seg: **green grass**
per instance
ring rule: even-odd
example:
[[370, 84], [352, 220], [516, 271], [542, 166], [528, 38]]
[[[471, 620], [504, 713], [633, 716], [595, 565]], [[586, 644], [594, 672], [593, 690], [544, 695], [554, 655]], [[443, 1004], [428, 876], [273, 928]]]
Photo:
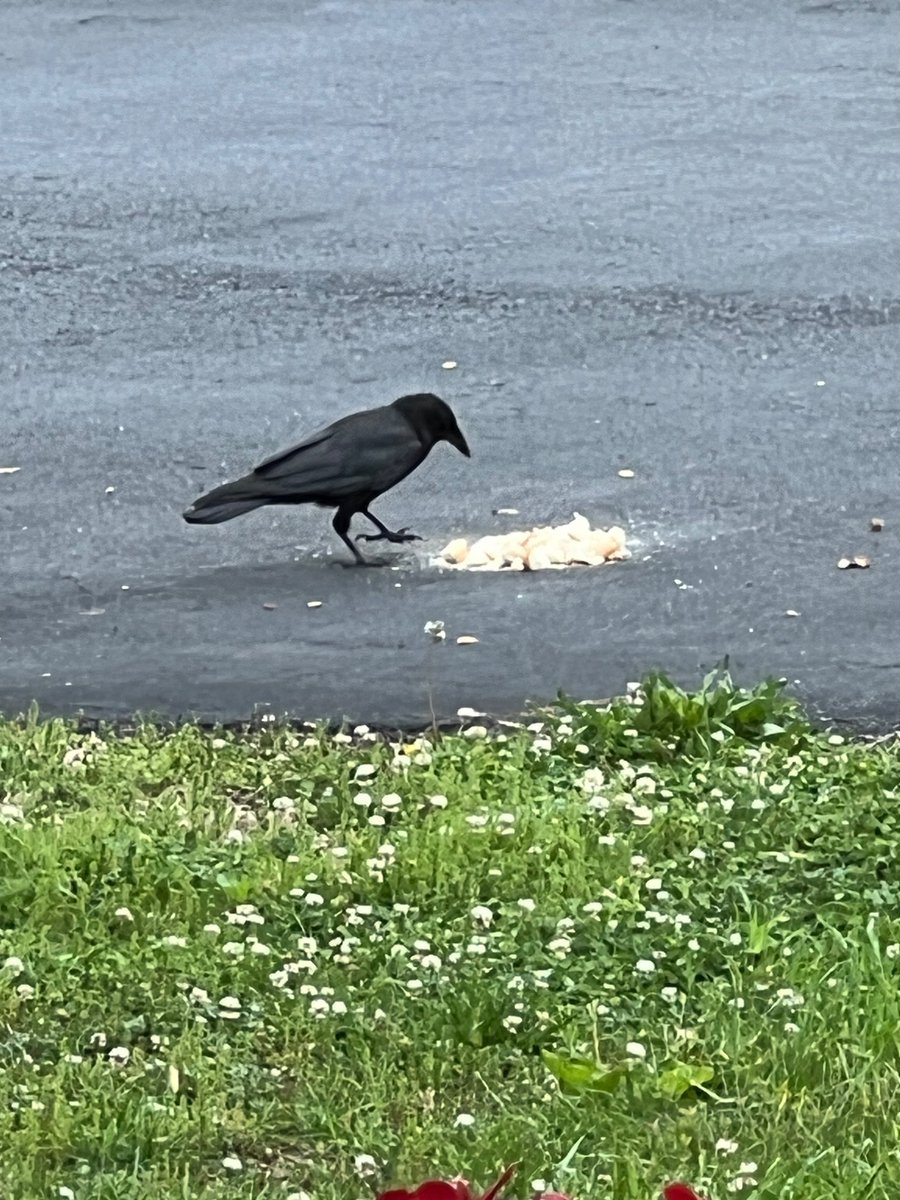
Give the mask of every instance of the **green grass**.
[[0, 723], [0, 938], [0, 1141], [0, 1195], [11, 1200], [73, 1195], [78, 1200], [370, 1197], [378, 1187], [459, 1171], [486, 1185], [508, 1160], [523, 1162], [513, 1194], [525, 1198], [538, 1177], [580, 1199], [651, 1200], [668, 1178], [686, 1178], [715, 1198], [744, 1187], [777, 1198], [890, 1196], [900, 1192], [900, 808], [900, 758], [894, 744], [864, 745], [813, 733], [774, 687], [741, 694], [726, 679], [690, 697], [663, 681], [648, 684], [644, 706], [575, 707], [499, 739], [455, 736], [403, 745], [270, 728], [248, 736], [141, 728], [131, 736], [81, 734], [61, 722]]

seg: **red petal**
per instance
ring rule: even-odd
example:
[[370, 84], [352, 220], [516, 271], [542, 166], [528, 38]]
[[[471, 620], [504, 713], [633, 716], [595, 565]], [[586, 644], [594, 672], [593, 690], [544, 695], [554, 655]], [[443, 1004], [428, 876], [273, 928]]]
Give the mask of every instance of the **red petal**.
[[463, 1180], [464, 1191], [460, 1192], [455, 1183], [438, 1180], [430, 1180], [424, 1182], [414, 1190], [397, 1189], [384, 1192], [378, 1196], [376, 1200], [469, 1200], [468, 1188]]
[[450, 1182], [437, 1180], [427, 1181], [420, 1185], [416, 1191], [413, 1200], [470, 1200], [469, 1184], [462, 1178]]
[[516, 1172], [518, 1165], [516, 1162], [507, 1167], [499, 1178], [483, 1195], [481, 1200], [494, 1200], [512, 1179]]
[[682, 1182], [677, 1182], [666, 1185], [663, 1189], [663, 1195], [666, 1200], [701, 1200], [697, 1193], [688, 1185]]

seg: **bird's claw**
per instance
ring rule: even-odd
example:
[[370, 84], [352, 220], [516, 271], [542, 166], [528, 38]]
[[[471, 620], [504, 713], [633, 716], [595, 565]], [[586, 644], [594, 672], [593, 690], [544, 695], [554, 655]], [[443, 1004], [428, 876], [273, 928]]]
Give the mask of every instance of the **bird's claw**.
[[363, 533], [356, 535], [356, 541], [363, 540], [367, 542], [381, 540], [386, 540], [392, 543], [404, 543], [416, 540], [422, 540], [421, 536], [408, 532], [408, 527], [404, 527], [396, 531], [387, 531], [382, 533], [372, 534], [367, 534]]

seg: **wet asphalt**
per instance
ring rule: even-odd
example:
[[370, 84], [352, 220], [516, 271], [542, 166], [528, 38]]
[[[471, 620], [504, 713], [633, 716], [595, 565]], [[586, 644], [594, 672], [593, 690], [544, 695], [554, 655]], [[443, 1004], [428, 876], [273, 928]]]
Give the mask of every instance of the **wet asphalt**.
[[[604, 698], [656, 667], [689, 684], [726, 655], [741, 681], [784, 675], [818, 715], [875, 726], [896, 723], [900, 706], [898, 413], [900, 220], [900, 3], [760, 1], [744, 6], [694, 0], [363, 0], [83, 2], [5, 5], [0, 16], [0, 466], [21, 468], [0, 476], [0, 712], [17, 713], [35, 700], [44, 712], [241, 719], [258, 712], [414, 726], [466, 706], [505, 715], [558, 693]], [[436, 390], [452, 404], [473, 450], [471, 462], [440, 446], [422, 469], [374, 506], [385, 522], [412, 526], [426, 538], [382, 571], [350, 571], [324, 511], [264, 509], [218, 528], [187, 527], [179, 514], [196, 495], [338, 415], [416, 390]], [[596, 570], [487, 576], [439, 573], [428, 558], [452, 537], [570, 518], [573, 511], [629, 529], [632, 560]], [[445, 621], [448, 640], [435, 645], [422, 630], [427, 620]], [[838, 571], [838, 558], [869, 554], [871, 569]]]

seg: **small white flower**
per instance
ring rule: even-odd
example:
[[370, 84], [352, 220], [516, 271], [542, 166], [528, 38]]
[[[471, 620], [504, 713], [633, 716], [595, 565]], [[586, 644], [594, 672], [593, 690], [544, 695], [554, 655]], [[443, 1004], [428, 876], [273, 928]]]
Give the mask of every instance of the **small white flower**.
[[647, 880], [644, 886], [648, 891], [657, 892], [662, 889], [663, 883], [660, 878], [652, 878]]
[[456, 1118], [454, 1123], [456, 1127], [468, 1128], [473, 1126], [475, 1122], [475, 1118], [472, 1114], [466, 1113], [459, 1113]]
[[310, 1002], [309, 1010], [312, 1014], [323, 1016], [329, 1012], [331, 1007], [329, 1001], [321, 996], [318, 996]]
[[59, 1186], [57, 1191], [60, 1198], [60, 1200], [75, 1200], [75, 1193], [68, 1186]]
[[531, 1181], [531, 1188], [536, 1193], [542, 1193], [546, 1192], [548, 1185], [544, 1179], [539, 1178]]
[[698, 861], [703, 861], [706, 857], [706, 852], [700, 847], [696, 847], [690, 851], [690, 857]]
[[378, 1168], [376, 1161], [371, 1155], [365, 1154], [357, 1154], [354, 1159], [354, 1166], [356, 1171], [361, 1177], [366, 1178], [375, 1174]]
[[340, 1000], [336, 1000], [331, 1005], [331, 1010], [334, 1015], [347, 1015], [348, 1010], [346, 1003]]
[[394, 811], [400, 808], [402, 804], [402, 797], [396, 793], [388, 793], [381, 798], [381, 806], [388, 811]]
[[635, 971], [642, 973], [653, 973], [656, 969], [655, 963], [651, 960], [647, 959], [639, 959], [635, 965]]
[[729, 940], [730, 944], [736, 946], [741, 945], [743, 940], [740, 932], [736, 931], [729, 934]]
[[355, 778], [359, 779], [373, 777], [377, 771], [376, 765], [369, 763], [364, 763], [359, 765], [358, 765], [355, 771]]
[[368, 825], [375, 827], [383, 827], [385, 824], [385, 818], [380, 814], [374, 813], [367, 818]]
[[243, 1170], [243, 1164], [240, 1158], [236, 1156], [227, 1156], [222, 1159], [222, 1167], [228, 1170], [237, 1172]]
[[421, 967], [425, 970], [439, 971], [442, 966], [442, 961], [439, 956], [431, 954], [426, 954], [421, 958], [420, 963]]
[[440, 794], [429, 796], [429, 802], [432, 807], [440, 809], [445, 809], [448, 805], [449, 802], [447, 796]]
[[196, 1003], [207, 1003], [209, 1000], [209, 996], [206, 990], [196, 986], [194, 986], [189, 993], [189, 999]]
[[796, 1034], [800, 1031], [799, 1027], [796, 1023], [792, 1022], [786, 1022], [784, 1026], [784, 1032], [790, 1035]]
[[255, 941], [249, 944], [251, 953], [262, 956], [270, 955], [271, 951], [270, 947], [262, 942]]
[[631, 1057], [637, 1059], [645, 1059], [647, 1054], [646, 1048], [642, 1043], [636, 1042], [627, 1042], [625, 1048], [625, 1052]]
[[228, 995], [221, 998], [218, 1003], [220, 1008], [229, 1011], [239, 1011], [241, 1008], [241, 1001], [236, 997]]
[[470, 910], [470, 915], [474, 923], [480, 923], [486, 928], [490, 926], [493, 920], [494, 913], [489, 907], [481, 905], [476, 905]]
[[739, 1148], [739, 1144], [735, 1141], [725, 1138], [719, 1138], [715, 1145], [715, 1152], [723, 1154], [731, 1154], [736, 1153]]
[[895, 943], [886, 946], [885, 953], [887, 958], [894, 959], [900, 956], [900, 944]]
[[417, 978], [409, 979], [406, 984], [407, 990], [414, 991], [422, 990], [424, 986], [423, 982]]
[[311, 907], [319, 907], [324, 905], [324, 897], [318, 893], [312, 892], [307, 892], [304, 898], [307, 905]]
[[244, 952], [244, 944], [239, 942], [227, 942], [222, 945], [222, 953], [231, 956], [241, 956]]
[[534, 912], [536, 908], [536, 902], [530, 898], [521, 898], [517, 900], [517, 906], [525, 912]]
[[178, 935], [167, 935], [162, 940], [162, 944], [173, 947], [185, 948], [187, 945], [187, 940], [185, 937]]
[[688, 947], [691, 951], [695, 952], [699, 951], [700, 947], [700, 942], [696, 938], [692, 938], [687, 942]]
[[212, 935], [217, 935], [222, 931], [219, 925], [215, 923], [208, 923], [203, 926], [203, 932]]
[[668, 986], [661, 989], [662, 998], [668, 1003], [672, 1003], [676, 1001], [678, 996], [678, 989], [672, 986]]
[[117, 1046], [109, 1050], [108, 1057], [116, 1066], [123, 1066], [127, 1064], [131, 1056], [130, 1051], [127, 1047], [121, 1046]]
[[18, 956], [8, 956], [3, 963], [3, 969], [9, 974], [14, 977], [22, 973], [26, 969], [23, 962]]
[[25, 1000], [33, 999], [35, 992], [33, 985], [23, 983], [18, 985], [16, 989], [16, 993], [20, 999]]
[[114, 916], [125, 921], [133, 922], [134, 918], [130, 909], [126, 906], [121, 906], [115, 910]]
[[474, 814], [466, 817], [466, 823], [473, 828], [483, 828], [488, 824], [488, 819], [486, 816], [479, 814]]
[[742, 1162], [738, 1170], [741, 1175], [751, 1175], [756, 1173], [758, 1169], [757, 1163], [753, 1162]]

